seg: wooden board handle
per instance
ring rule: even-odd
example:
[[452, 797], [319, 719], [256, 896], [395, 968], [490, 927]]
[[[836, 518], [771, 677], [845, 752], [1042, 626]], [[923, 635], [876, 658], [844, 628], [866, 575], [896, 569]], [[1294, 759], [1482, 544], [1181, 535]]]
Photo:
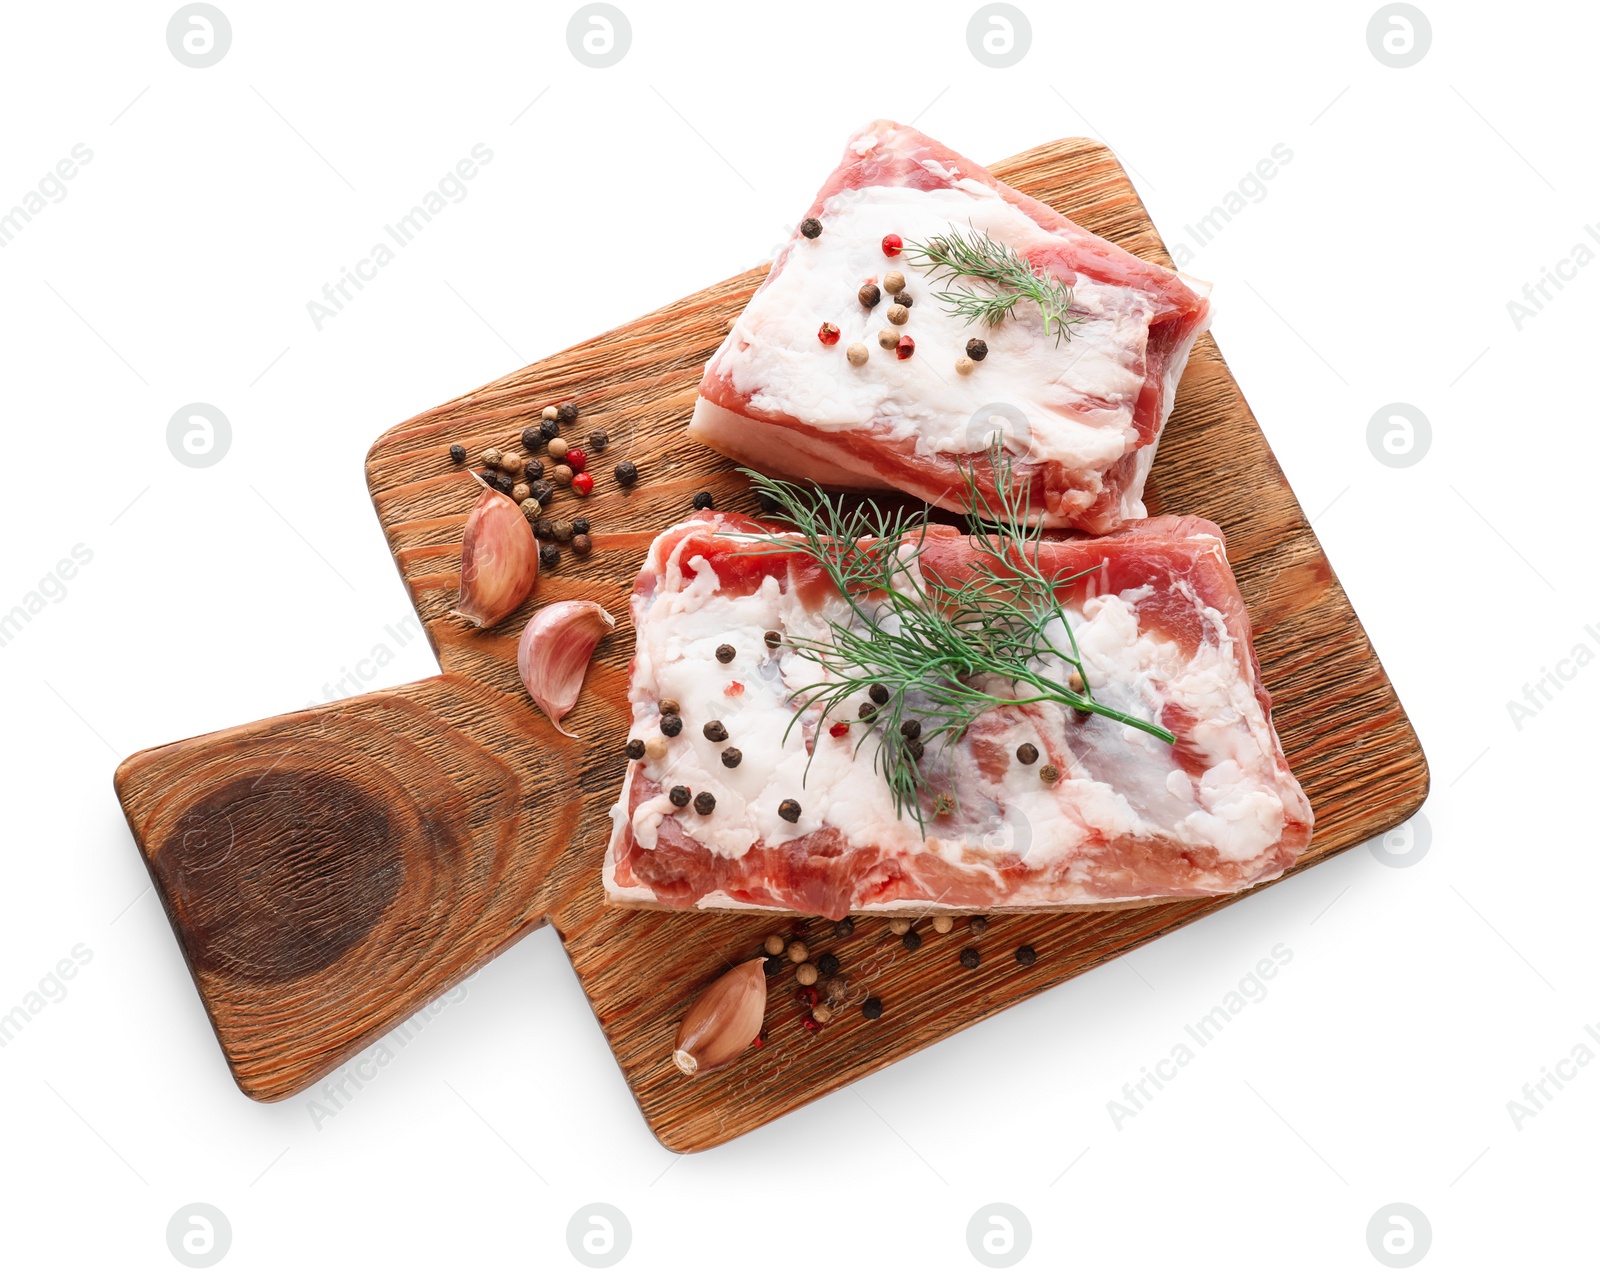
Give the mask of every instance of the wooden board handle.
[[253, 1099], [280, 1099], [312, 1083], [465, 977], [546, 919], [550, 872], [576, 831], [582, 803], [570, 777], [580, 769], [579, 743], [558, 733], [520, 693], [511, 697], [452, 674], [142, 752], [120, 765], [115, 786], [237, 1082]]

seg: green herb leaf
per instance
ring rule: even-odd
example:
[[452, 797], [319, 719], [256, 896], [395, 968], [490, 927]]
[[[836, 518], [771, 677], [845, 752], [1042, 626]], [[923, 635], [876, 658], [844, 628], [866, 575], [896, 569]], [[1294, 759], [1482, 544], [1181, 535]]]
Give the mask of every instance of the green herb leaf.
[[1060, 280], [1035, 270], [1019, 252], [970, 226], [967, 234], [952, 226], [950, 232], [922, 242], [907, 243], [904, 250], [910, 263], [928, 273], [933, 280], [971, 278], [988, 285], [988, 292], [963, 285], [935, 293], [948, 312], [964, 317], [969, 324], [980, 321], [994, 327], [1013, 314], [1018, 304], [1025, 299], [1037, 305], [1042, 313], [1045, 334], [1055, 333], [1057, 342], [1070, 337], [1070, 327], [1082, 319], [1073, 315], [1073, 290]]
[[[1050, 702], [1124, 723], [1171, 744], [1175, 735], [1158, 725], [1096, 701], [1075, 637], [1059, 600], [1060, 592], [1084, 574], [1047, 573], [1040, 562], [1041, 528], [1030, 523], [1028, 494], [1012, 477], [1011, 463], [996, 439], [987, 452], [994, 476], [992, 496], [982, 488], [972, 467], [964, 464], [970, 541], [979, 555], [971, 578], [957, 585], [919, 568], [929, 526], [929, 511], [885, 510], [869, 499], [848, 507], [846, 497], [742, 470], [795, 528], [795, 534], [753, 536], [773, 552], [799, 552], [818, 563], [849, 609], [822, 641], [790, 636], [791, 645], [823, 667], [825, 678], [796, 690], [790, 730], [812, 708], [848, 721], [858, 732], [857, 748], [881, 730], [876, 762], [894, 798], [897, 817], [909, 811], [925, 830], [921, 796], [929, 793], [928, 773], [901, 736], [901, 724], [914, 717], [922, 725], [920, 738], [930, 756], [938, 742], [948, 765], [956, 743], [979, 715], [996, 708]], [[890, 695], [868, 723], [857, 719], [849, 704], [878, 684]], [[1085, 687], [1079, 692], [1044, 675], [1037, 665], [1054, 658], [1076, 671]], [[1065, 636], [1064, 649], [1046, 634], [1058, 619]]]

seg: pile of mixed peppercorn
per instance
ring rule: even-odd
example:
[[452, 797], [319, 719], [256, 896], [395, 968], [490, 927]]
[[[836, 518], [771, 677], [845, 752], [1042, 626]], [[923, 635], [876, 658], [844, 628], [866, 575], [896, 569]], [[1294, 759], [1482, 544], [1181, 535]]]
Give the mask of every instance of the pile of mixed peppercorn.
[[[477, 474], [486, 484], [515, 500], [533, 525], [540, 544], [540, 568], [551, 569], [560, 561], [558, 543], [568, 543], [575, 556], [587, 556], [592, 549], [590, 518], [554, 519], [543, 515], [561, 486], [585, 498], [595, 490], [595, 478], [588, 468], [591, 454], [604, 453], [611, 440], [603, 429], [588, 433], [586, 450], [564, 436], [578, 423], [579, 411], [574, 400], [542, 408], [540, 422], [523, 430], [519, 438], [526, 454], [518, 454], [511, 448], [488, 447], [478, 456], [483, 467]], [[638, 480], [638, 469], [632, 461], [617, 462], [612, 475], [620, 487], [632, 487]], [[464, 466], [469, 458], [466, 448], [458, 443], [449, 447], [451, 461]], [[540, 451], [551, 464], [548, 475]]]
[[[771, 978], [792, 970], [799, 987], [795, 995], [800, 1028], [812, 1034], [836, 1019], [841, 1010], [854, 1004], [866, 1020], [876, 1021], [885, 1014], [884, 1000], [867, 990], [853, 986], [837, 953], [829, 952], [814, 958], [814, 944], [819, 938], [817, 921], [801, 918], [787, 931], [768, 934], [759, 953]], [[888, 919], [885, 925], [891, 937], [908, 953], [916, 953], [925, 943], [917, 924], [925, 918], [933, 935], [950, 935], [957, 924], [954, 915], [939, 913], [931, 915], [901, 916]], [[977, 942], [989, 929], [990, 919], [983, 915], [969, 915], [965, 924], [969, 940], [959, 951], [956, 962], [969, 972], [978, 969], [981, 959]], [[887, 970], [893, 960], [885, 961], [883, 943], [875, 941], [857, 952], [862, 980]], [[824, 929], [819, 939], [846, 942], [858, 932], [858, 920], [847, 916]], [[1025, 943], [1014, 950], [1014, 961], [1021, 967], [1031, 967], [1039, 958], [1033, 946]], [[764, 1033], [755, 1041], [758, 1047], [768, 1041]], [[869, 926], [868, 933], [882, 930]]]

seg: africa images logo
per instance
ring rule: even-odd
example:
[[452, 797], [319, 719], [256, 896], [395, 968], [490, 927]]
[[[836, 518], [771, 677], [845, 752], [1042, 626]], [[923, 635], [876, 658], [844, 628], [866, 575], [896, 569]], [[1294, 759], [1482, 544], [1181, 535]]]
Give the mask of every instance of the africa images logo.
[[308, 300], [306, 308], [315, 329], [320, 332], [328, 321], [340, 315], [353, 298], [379, 277], [379, 272], [397, 259], [398, 251], [410, 246], [422, 232], [451, 205], [463, 202], [470, 193], [469, 185], [494, 158], [494, 151], [481, 141], [437, 181], [408, 212], [382, 228], [388, 242], [380, 238], [353, 267], [341, 266], [338, 280], [323, 285], [321, 299]]
[[70, 192], [67, 184], [79, 175], [81, 168], [92, 161], [95, 153], [81, 141], [49, 171], [8, 210], [0, 211], [0, 248], [8, 247], [24, 228], [51, 205], [63, 202]]

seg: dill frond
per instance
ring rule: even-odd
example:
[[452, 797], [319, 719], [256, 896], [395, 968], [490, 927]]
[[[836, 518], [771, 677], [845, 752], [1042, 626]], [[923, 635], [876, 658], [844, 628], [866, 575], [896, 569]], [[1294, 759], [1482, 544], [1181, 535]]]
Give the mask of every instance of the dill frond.
[[980, 321], [994, 327], [1015, 313], [1017, 305], [1026, 299], [1040, 307], [1046, 335], [1054, 333], [1058, 342], [1071, 336], [1070, 327], [1082, 320], [1072, 314], [1073, 290], [1058, 279], [1036, 271], [1018, 251], [969, 226], [969, 234], [954, 228], [925, 242], [908, 242], [904, 249], [907, 259], [936, 281], [969, 278], [987, 285], [988, 291], [960, 285], [935, 293], [948, 312], [964, 318], [969, 324]]
[[[1041, 564], [1042, 529], [1032, 525], [1026, 487], [1012, 480], [1011, 462], [996, 439], [987, 452], [994, 478], [992, 495], [980, 485], [973, 465], [964, 465], [970, 542], [979, 556], [968, 578], [957, 584], [919, 568], [930, 523], [928, 511], [885, 510], [869, 499], [851, 505], [845, 497], [745, 470], [757, 492], [772, 500], [795, 533], [755, 536], [773, 552], [798, 552], [815, 561], [847, 604], [846, 617], [830, 621], [826, 640], [789, 636], [792, 646], [821, 665], [826, 678], [795, 690], [793, 727], [812, 708], [858, 728], [857, 750], [877, 731], [882, 735], [875, 762], [893, 796], [897, 817], [909, 812], [925, 830], [921, 797], [929, 785], [927, 769], [937, 745], [948, 764], [962, 735], [978, 716], [994, 708], [1050, 702], [1129, 725], [1170, 744], [1175, 736], [1160, 726], [1097, 701], [1076, 640], [1058, 597], [1083, 574], [1048, 573]], [[847, 704], [880, 684], [889, 694], [870, 721], [859, 720]], [[1039, 670], [1053, 659], [1077, 671], [1084, 689], [1076, 691]], [[901, 725], [912, 718], [920, 722], [923, 760], [901, 735]], [[1054, 644], [1046, 632], [1059, 621], [1066, 648]]]

